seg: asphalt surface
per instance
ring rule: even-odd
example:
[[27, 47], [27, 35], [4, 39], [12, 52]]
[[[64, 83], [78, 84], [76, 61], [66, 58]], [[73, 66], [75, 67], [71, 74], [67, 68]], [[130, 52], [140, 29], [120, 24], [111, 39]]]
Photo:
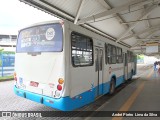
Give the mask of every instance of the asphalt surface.
[[0, 111], [54, 111], [54, 109], [50, 108], [38, 103], [25, 99], [14, 94], [13, 85], [14, 87], [14, 81], [12, 80], [13, 81], [8, 81], [0, 82]]

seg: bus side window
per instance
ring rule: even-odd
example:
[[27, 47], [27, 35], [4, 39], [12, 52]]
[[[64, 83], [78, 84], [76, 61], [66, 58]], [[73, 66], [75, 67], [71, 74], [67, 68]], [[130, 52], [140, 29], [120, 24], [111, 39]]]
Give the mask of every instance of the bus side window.
[[74, 67], [88, 66], [92, 66], [93, 64], [93, 41], [90, 37], [74, 32], [72, 32], [71, 35], [71, 48], [72, 54], [71, 52], [72, 56], [72, 63]]
[[123, 59], [122, 50], [121, 48], [117, 47], [117, 63], [123, 63]]
[[95, 62], [95, 71], [97, 72], [99, 68], [98, 53], [98, 49], [95, 49], [95, 59], [96, 57]]
[[108, 44], [107, 49], [108, 47], [107, 51], [108, 63], [111, 64], [116, 64], [117, 56], [116, 47], [114, 45]]
[[108, 58], [107, 53], [108, 49], [107, 51], [108, 48], [106, 43], [105, 45], [105, 62], [107, 65], [108, 62]]
[[108, 60], [107, 58], [109, 64], [113, 63], [112, 62], [111, 57], [111, 53], [112, 49], [111, 51], [111, 46], [112, 45], [108, 44], [107, 49], [107, 56]]

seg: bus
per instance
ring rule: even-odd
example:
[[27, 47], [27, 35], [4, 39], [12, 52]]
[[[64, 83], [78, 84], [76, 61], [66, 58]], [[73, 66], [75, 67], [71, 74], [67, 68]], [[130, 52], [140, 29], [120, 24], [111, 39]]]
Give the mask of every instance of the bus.
[[98, 98], [103, 95], [108, 93], [113, 94], [117, 86], [132, 78], [132, 76], [136, 74], [136, 56], [130, 49], [107, 38], [94, 32], [84, 28], [80, 26], [75, 25], [67, 20], [59, 20], [57, 21], [51, 21], [39, 23], [25, 28], [19, 31], [16, 48], [15, 63], [15, 69], [14, 78], [15, 82], [14, 89], [15, 94], [21, 97], [40, 103], [58, 110], [67, 111], [71, 111], [79, 108], [93, 102]]

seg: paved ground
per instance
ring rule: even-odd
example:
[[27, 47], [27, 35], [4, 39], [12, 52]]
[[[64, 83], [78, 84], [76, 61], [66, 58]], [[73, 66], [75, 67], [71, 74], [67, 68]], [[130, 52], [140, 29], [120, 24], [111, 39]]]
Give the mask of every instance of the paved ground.
[[53, 109], [45, 106], [41, 104], [36, 103], [26, 99], [19, 97], [15, 95], [13, 90], [14, 82], [15, 81], [7, 81], [3, 82], [0, 82], [0, 111], [53, 111]]

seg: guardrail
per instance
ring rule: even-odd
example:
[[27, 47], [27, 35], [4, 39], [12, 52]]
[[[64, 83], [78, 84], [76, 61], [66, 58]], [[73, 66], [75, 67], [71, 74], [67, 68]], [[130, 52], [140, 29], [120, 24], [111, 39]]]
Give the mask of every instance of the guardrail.
[[15, 58], [14, 54], [10, 54], [2, 53], [0, 55], [0, 75], [1, 77], [5, 76], [9, 76], [13, 75], [14, 71], [14, 62]]
[[14, 67], [0, 67], [0, 77], [6, 76], [10, 76], [13, 75], [14, 71]]

